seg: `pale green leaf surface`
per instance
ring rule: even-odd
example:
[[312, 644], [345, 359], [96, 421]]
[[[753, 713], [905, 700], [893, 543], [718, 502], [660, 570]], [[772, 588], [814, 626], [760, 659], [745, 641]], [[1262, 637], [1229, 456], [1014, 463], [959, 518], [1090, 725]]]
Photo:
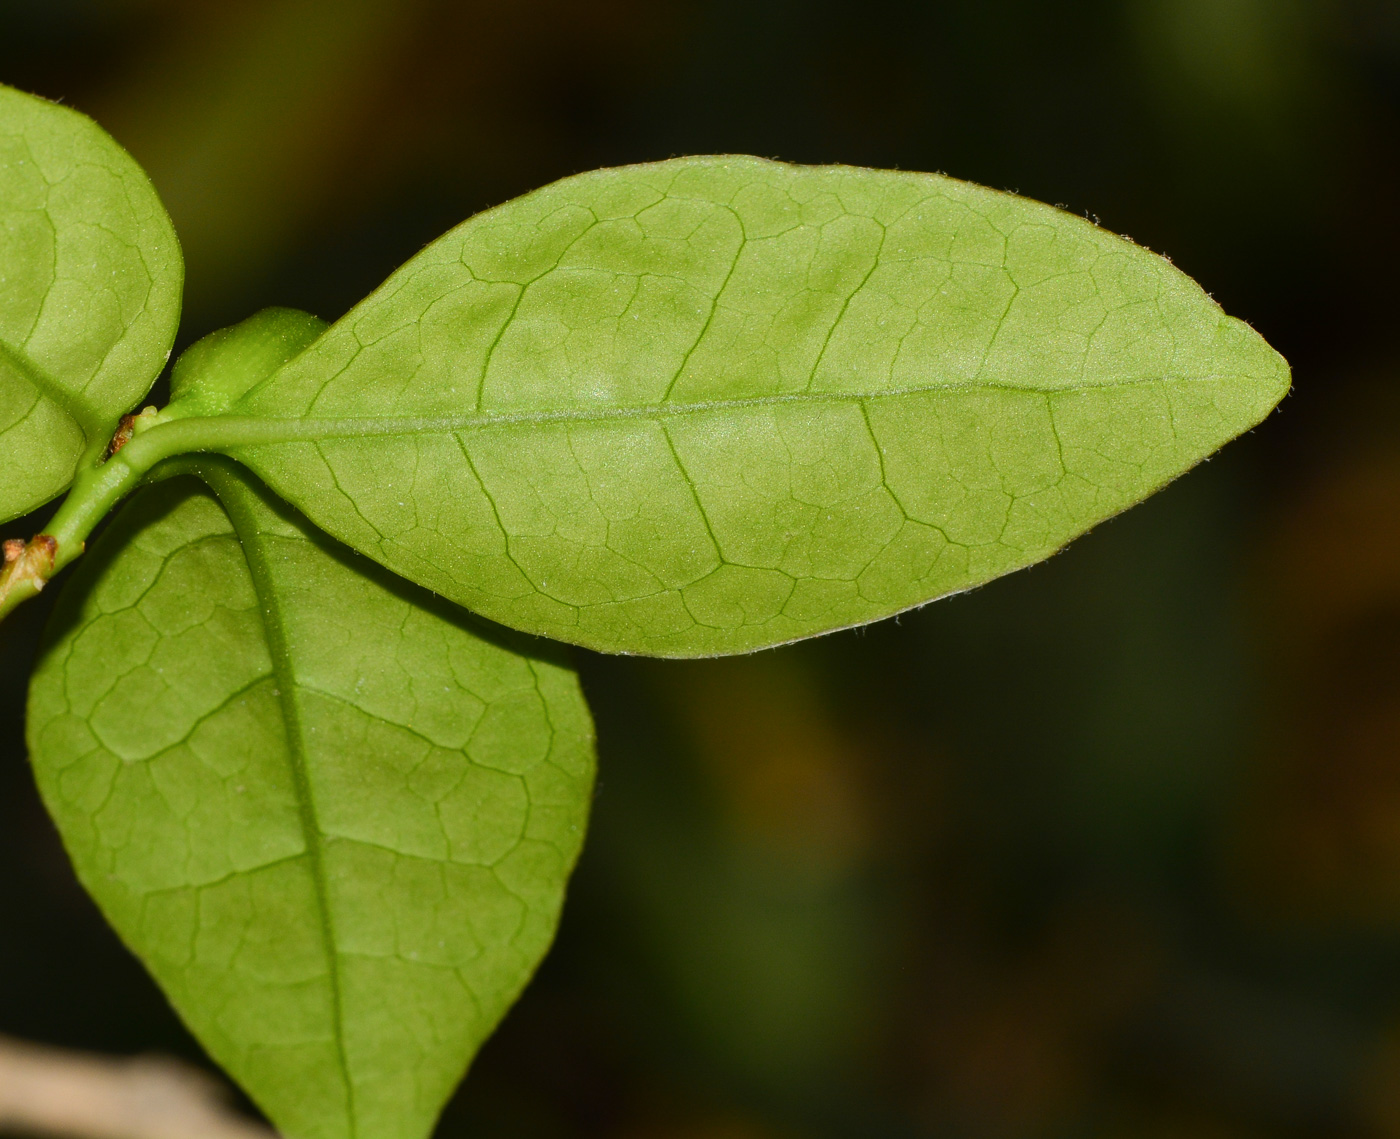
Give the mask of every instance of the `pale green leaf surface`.
[[276, 307], [264, 309], [234, 326], [216, 330], [185, 350], [176, 362], [171, 375], [172, 407], [167, 409], [167, 416], [214, 416], [223, 413], [246, 392], [311, 344], [327, 327], [325, 322], [307, 313], [288, 308]]
[[107, 443], [119, 419], [149, 390], [168, 356], [178, 321], [183, 274], [180, 250], [171, 224], [147, 176], [121, 147], [87, 117], [66, 108], [0, 85], [0, 521], [26, 513], [66, 489], [85, 450]]
[[517, 995], [549, 945], [586, 821], [593, 771], [591, 721], [572, 671], [539, 655], [521, 655], [515, 635], [485, 626], [329, 541], [237, 475], [205, 462], [200, 469], [218, 497], [188, 478], [144, 491], [105, 534], [65, 595], [30, 693], [29, 740], [38, 782], [83, 881], [128, 945], [144, 960], [195, 1034], [291, 1139], [422, 1139], [471, 1057]]
[[501, 623], [599, 649], [681, 656], [741, 652], [880, 618], [1032, 563], [1161, 486], [1261, 419], [1289, 388], [1285, 361], [1166, 261], [1083, 220], [1040, 204], [935, 175], [786, 165], [733, 156], [689, 159], [577, 175], [472, 219], [421, 252], [311, 347], [229, 408], [243, 419], [239, 446], [225, 446], [328, 531], [396, 571]]

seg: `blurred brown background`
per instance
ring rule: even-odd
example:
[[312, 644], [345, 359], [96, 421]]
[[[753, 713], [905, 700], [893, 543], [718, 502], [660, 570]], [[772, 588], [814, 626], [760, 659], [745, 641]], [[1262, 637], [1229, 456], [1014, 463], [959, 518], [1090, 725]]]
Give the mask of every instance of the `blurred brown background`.
[[[1400, 3], [1395, 0], [805, 0], [0, 0], [0, 79], [91, 112], [150, 170], [188, 254], [188, 308], [179, 346], [270, 303], [337, 317], [423, 244], [471, 213], [575, 170], [689, 153], [740, 151], [788, 159], [938, 170], [1067, 206], [1168, 255], [1282, 350], [1295, 367], [1295, 393], [1263, 427], [1159, 496], [1040, 567], [882, 625], [748, 658], [687, 664], [580, 655], [599, 728], [603, 786], [557, 949], [449, 1108], [439, 1135], [536, 1139], [896, 1139], [1400, 1137]], [[30, 605], [0, 630], [0, 1033], [118, 1053], [199, 1051], [75, 885], [23, 762], [22, 692], [44, 607]], [[27, 535], [43, 515], [4, 529]]]

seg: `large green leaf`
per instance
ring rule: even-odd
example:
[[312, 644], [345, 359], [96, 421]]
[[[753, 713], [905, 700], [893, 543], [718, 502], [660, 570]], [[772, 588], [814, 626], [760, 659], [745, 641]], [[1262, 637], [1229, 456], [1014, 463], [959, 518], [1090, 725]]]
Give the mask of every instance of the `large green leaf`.
[[1165, 260], [1063, 211], [938, 176], [835, 167], [805, 168], [740, 157], [685, 159], [576, 176], [472, 219], [423, 251], [302, 354], [245, 394], [204, 438], [248, 464], [328, 531], [396, 571], [502, 623], [602, 650], [683, 656], [740, 652], [879, 618], [1024, 566], [1147, 495], [1262, 418], [1289, 387], [1285, 361]]
[[107, 531], [65, 595], [30, 694], [29, 741], [38, 782], [83, 881], [129, 946], [144, 960], [193, 1031], [291, 1139], [421, 1139], [468, 1062], [521, 989], [550, 942], [586, 820], [593, 769], [590, 719], [572, 672], [329, 541], [212, 459], [199, 467], [217, 497], [189, 478], [145, 490]]
[[183, 274], [180, 251], [172, 226], [149, 180], [129, 155], [91, 120], [71, 110], [0, 85], [0, 522], [28, 512], [68, 487], [84, 452], [100, 453], [122, 416], [149, 390], [169, 354], [178, 321]]

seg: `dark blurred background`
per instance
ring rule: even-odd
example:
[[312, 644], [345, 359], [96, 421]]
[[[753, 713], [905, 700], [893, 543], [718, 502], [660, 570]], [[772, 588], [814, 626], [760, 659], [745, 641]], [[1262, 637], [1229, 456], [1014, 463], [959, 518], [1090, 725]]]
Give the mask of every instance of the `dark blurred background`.
[[[691, 153], [744, 152], [793, 160], [938, 170], [1062, 205], [1165, 253], [1290, 358], [1296, 391], [1262, 427], [1155, 498], [1037, 568], [872, 628], [745, 658], [677, 664], [579, 654], [601, 741], [601, 794], [556, 949], [448, 1109], [439, 1136], [537, 1139], [895, 1139], [1400, 1137], [1400, 0], [240, 0], [0, 0], [0, 79], [92, 113], [148, 168], [181, 233], [189, 271], [182, 346], [269, 303], [337, 317], [423, 244], [475, 211], [577, 170]], [[20, 732], [24, 685], [44, 612], [34, 603], [0, 627], [0, 1032], [105, 1052], [200, 1052], [79, 890], [32, 787]], [[27, 535], [44, 514], [4, 529]]]

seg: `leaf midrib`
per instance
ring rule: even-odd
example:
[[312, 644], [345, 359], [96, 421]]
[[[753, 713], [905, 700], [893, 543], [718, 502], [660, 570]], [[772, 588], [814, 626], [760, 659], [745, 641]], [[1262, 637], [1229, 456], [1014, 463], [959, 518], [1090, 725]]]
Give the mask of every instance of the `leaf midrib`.
[[260, 530], [225, 473], [201, 467], [197, 473], [216, 495], [231, 522], [252, 581], [273, 666], [279, 704], [287, 734], [289, 759], [302, 830], [305, 838], [326, 955], [333, 1008], [335, 1048], [346, 1090], [347, 1120], [351, 1139], [358, 1134], [354, 1086], [345, 1049], [343, 1001], [333, 920], [330, 911], [326, 874], [321, 852], [321, 831], [308, 775], [300, 711], [296, 698], [298, 684], [292, 665], [284, 621], [272, 579], [272, 573], [257, 537]]
[[1041, 397], [1156, 386], [1165, 383], [1196, 383], [1256, 379], [1241, 372], [1190, 376], [1167, 376], [1050, 388], [1039, 388], [990, 382], [928, 385], [907, 388], [825, 393], [804, 392], [679, 404], [655, 404], [613, 408], [586, 408], [536, 412], [431, 416], [307, 417], [248, 414], [225, 414], [172, 419], [138, 437], [127, 449], [140, 452], [149, 447], [163, 457], [188, 451], [315, 440], [319, 439], [445, 433], [502, 427], [675, 418], [729, 410], [825, 403], [859, 403], [926, 394], [1001, 391]]
[[86, 442], [90, 444], [101, 431], [102, 415], [81, 397], [68, 390], [55, 378], [33, 360], [27, 353], [0, 338], [0, 358], [12, 366], [39, 391], [40, 395], [59, 407], [83, 432]]

